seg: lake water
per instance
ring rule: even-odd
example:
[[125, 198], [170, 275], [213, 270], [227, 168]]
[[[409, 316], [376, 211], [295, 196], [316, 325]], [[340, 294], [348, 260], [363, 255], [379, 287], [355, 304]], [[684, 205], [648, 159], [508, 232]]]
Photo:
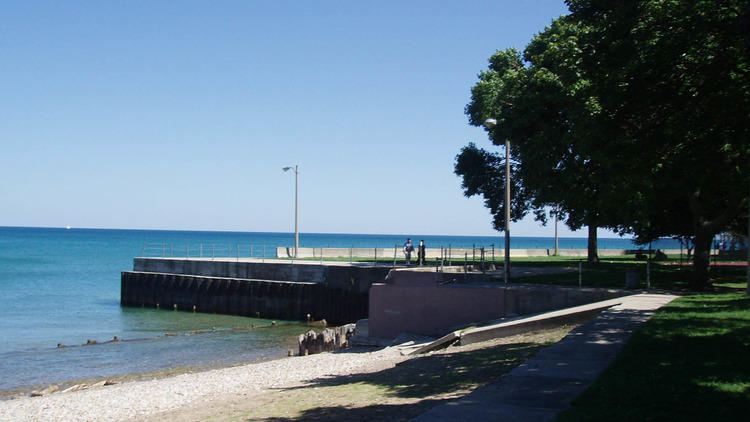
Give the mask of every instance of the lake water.
[[[263, 233], [36, 228], [0, 227], [0, 375], [0, 390], [39, 388], [62, 381], [158, 371], [181, 367], [201, 368], [227, 365], [285, 356], [288, 349], [296, 349], [296, 336], [309, 328], [296, 322], [280, 321], [273, 327], [269, 320], [231, 316], [120, 307], [120, 272], [132, 269], [133, 258], [158, 244], [172, 245], [176, 248], [188, 245], [254, 245], [255, 256], [265, 245], [268, 257], [275, 252], [275, 246], [293, 246], [292, 233]], [[408, 235], [306, 234], [300, 235], [300, 247], [368, 247], [402, 244]], [[414, 241], [424, 240], [428, 246], [450, 245], [456, 247], [502, 245], [503, 237], [422, 236], [412, 233]], [[513, 238], [511, 248], [553, 248], [552, 238]], [[599, 248], [621, 249], [634, 247], [629, 239], [599, 239]], [[560, 238], [560, 248], [586, 248], [586, 239]], [[653, 247], [680, 248], [676, 242], [666, 240]], [[83, 346], [90, 339], [100, 344]], [[120, 341], [104, 343], [117, 335]], [[70, 346], [58, 349], [58, 343]]]

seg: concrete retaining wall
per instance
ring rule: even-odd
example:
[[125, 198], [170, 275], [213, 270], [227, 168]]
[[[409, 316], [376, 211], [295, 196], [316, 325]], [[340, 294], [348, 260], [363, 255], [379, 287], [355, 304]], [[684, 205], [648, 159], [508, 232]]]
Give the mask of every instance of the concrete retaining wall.
[[299, 282], [212, 277], [192, 275], [134, 271], [121, 273], [121, 305], [126, 306], [136, 306], [159, 307], [163, 309], [174, 309], [175, 305], [177, 310], [204, 312], [290, 320], [305, 320], [308, 313], [315, 320], [325, 319], [332, 324], [345, 323], [368, 317], [368, 297], [366, 293], [361, 293], [353, 290], [331, 289], [321, 283]]
[[532, 314], [595, 302], [625, 295], [630, 293], [614, 289], [582, 288], [513, 284], [505, 288], [501, 285], [466, 285], [460, 284], [440, 285], [429, 282], [429, 275], [424, 275], [418, 280], [408, 283], [394, 284], [378, 283], [371, 285], [370, 296], [369, 335], [378, 338], [394, 338], [399, 334], [405, 332], [433, 336], [441, 336], [453, 330], [475, 323], [479, 323], [510, 316]]

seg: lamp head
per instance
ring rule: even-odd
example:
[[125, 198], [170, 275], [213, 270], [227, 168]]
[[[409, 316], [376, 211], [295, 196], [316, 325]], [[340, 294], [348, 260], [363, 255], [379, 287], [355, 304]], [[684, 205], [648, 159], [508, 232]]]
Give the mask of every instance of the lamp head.
[[292, 169], [292, 167], [288, 166], [287, 167], [283, 167], [282, 169], [283, 171], [287, 171]]
[[485, 120], [483, 124], [486, 129], [491, 130], [497, 125], [497, 120], [492, 118], [489, 118]]

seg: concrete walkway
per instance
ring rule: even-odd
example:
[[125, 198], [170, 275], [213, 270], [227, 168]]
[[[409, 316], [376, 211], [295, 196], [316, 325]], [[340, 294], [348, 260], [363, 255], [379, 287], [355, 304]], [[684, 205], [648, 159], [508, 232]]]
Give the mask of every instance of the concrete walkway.
[[640, 294], [621, 298], [622, 304], [609, 308], [590, 321], [572, 331], [561, 341], [540, 351], [536, 356], [494, 382], [478, 389], [463, 398], [440, 405], [419, 416], [415, 421], [446, 421], [469, 420], [498, 421], [550, 421], [567, 408], [573, 399], [586, 389], [611, 362], [628, 340], [632, 332], [652, 316], [661, 307], [678, 296], [654, 294]]

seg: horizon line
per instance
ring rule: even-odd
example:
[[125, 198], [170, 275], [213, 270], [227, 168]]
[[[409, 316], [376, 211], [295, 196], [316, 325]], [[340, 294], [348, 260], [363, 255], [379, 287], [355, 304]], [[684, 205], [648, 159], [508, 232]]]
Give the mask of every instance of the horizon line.
[[[74, 227], [66, 228], [69, 226], [10, 226], [0, 225], [0, 228], [52, 229], [69, 230], [112, 230], [135, 231], [158, 231], [189, 232], [206, 232], [229, 233], [258, 233], [281, 234], [288, 234], [293, 236], [295, 232], [263, 231], [231, 230], [229, 229], [219, 230], [197, 229], [166, 229], [144, 228], [116, 228], [94, 227]], [[300, 232], [300, 235], [356, 235], [379, 236], [411, 236], [415, 237], [422, 236], [445, 237], [498, 237], [503, 238], [503, 232], [496, 235], [434, 234], [382, 233], [360, 233], [338, 232]], [[625, 235], [616, 237], [597, 237], [597, 239], [618, 239], [633, 240], [633, 238]], [[517, 235], [510, 238], [554, 238], [554, 236], [525, 236]], [[558, 236], [558, 239], [586, 239], [588, 236]], [[664, 237], [664, 239], [672, 239], [669, 237]]]

